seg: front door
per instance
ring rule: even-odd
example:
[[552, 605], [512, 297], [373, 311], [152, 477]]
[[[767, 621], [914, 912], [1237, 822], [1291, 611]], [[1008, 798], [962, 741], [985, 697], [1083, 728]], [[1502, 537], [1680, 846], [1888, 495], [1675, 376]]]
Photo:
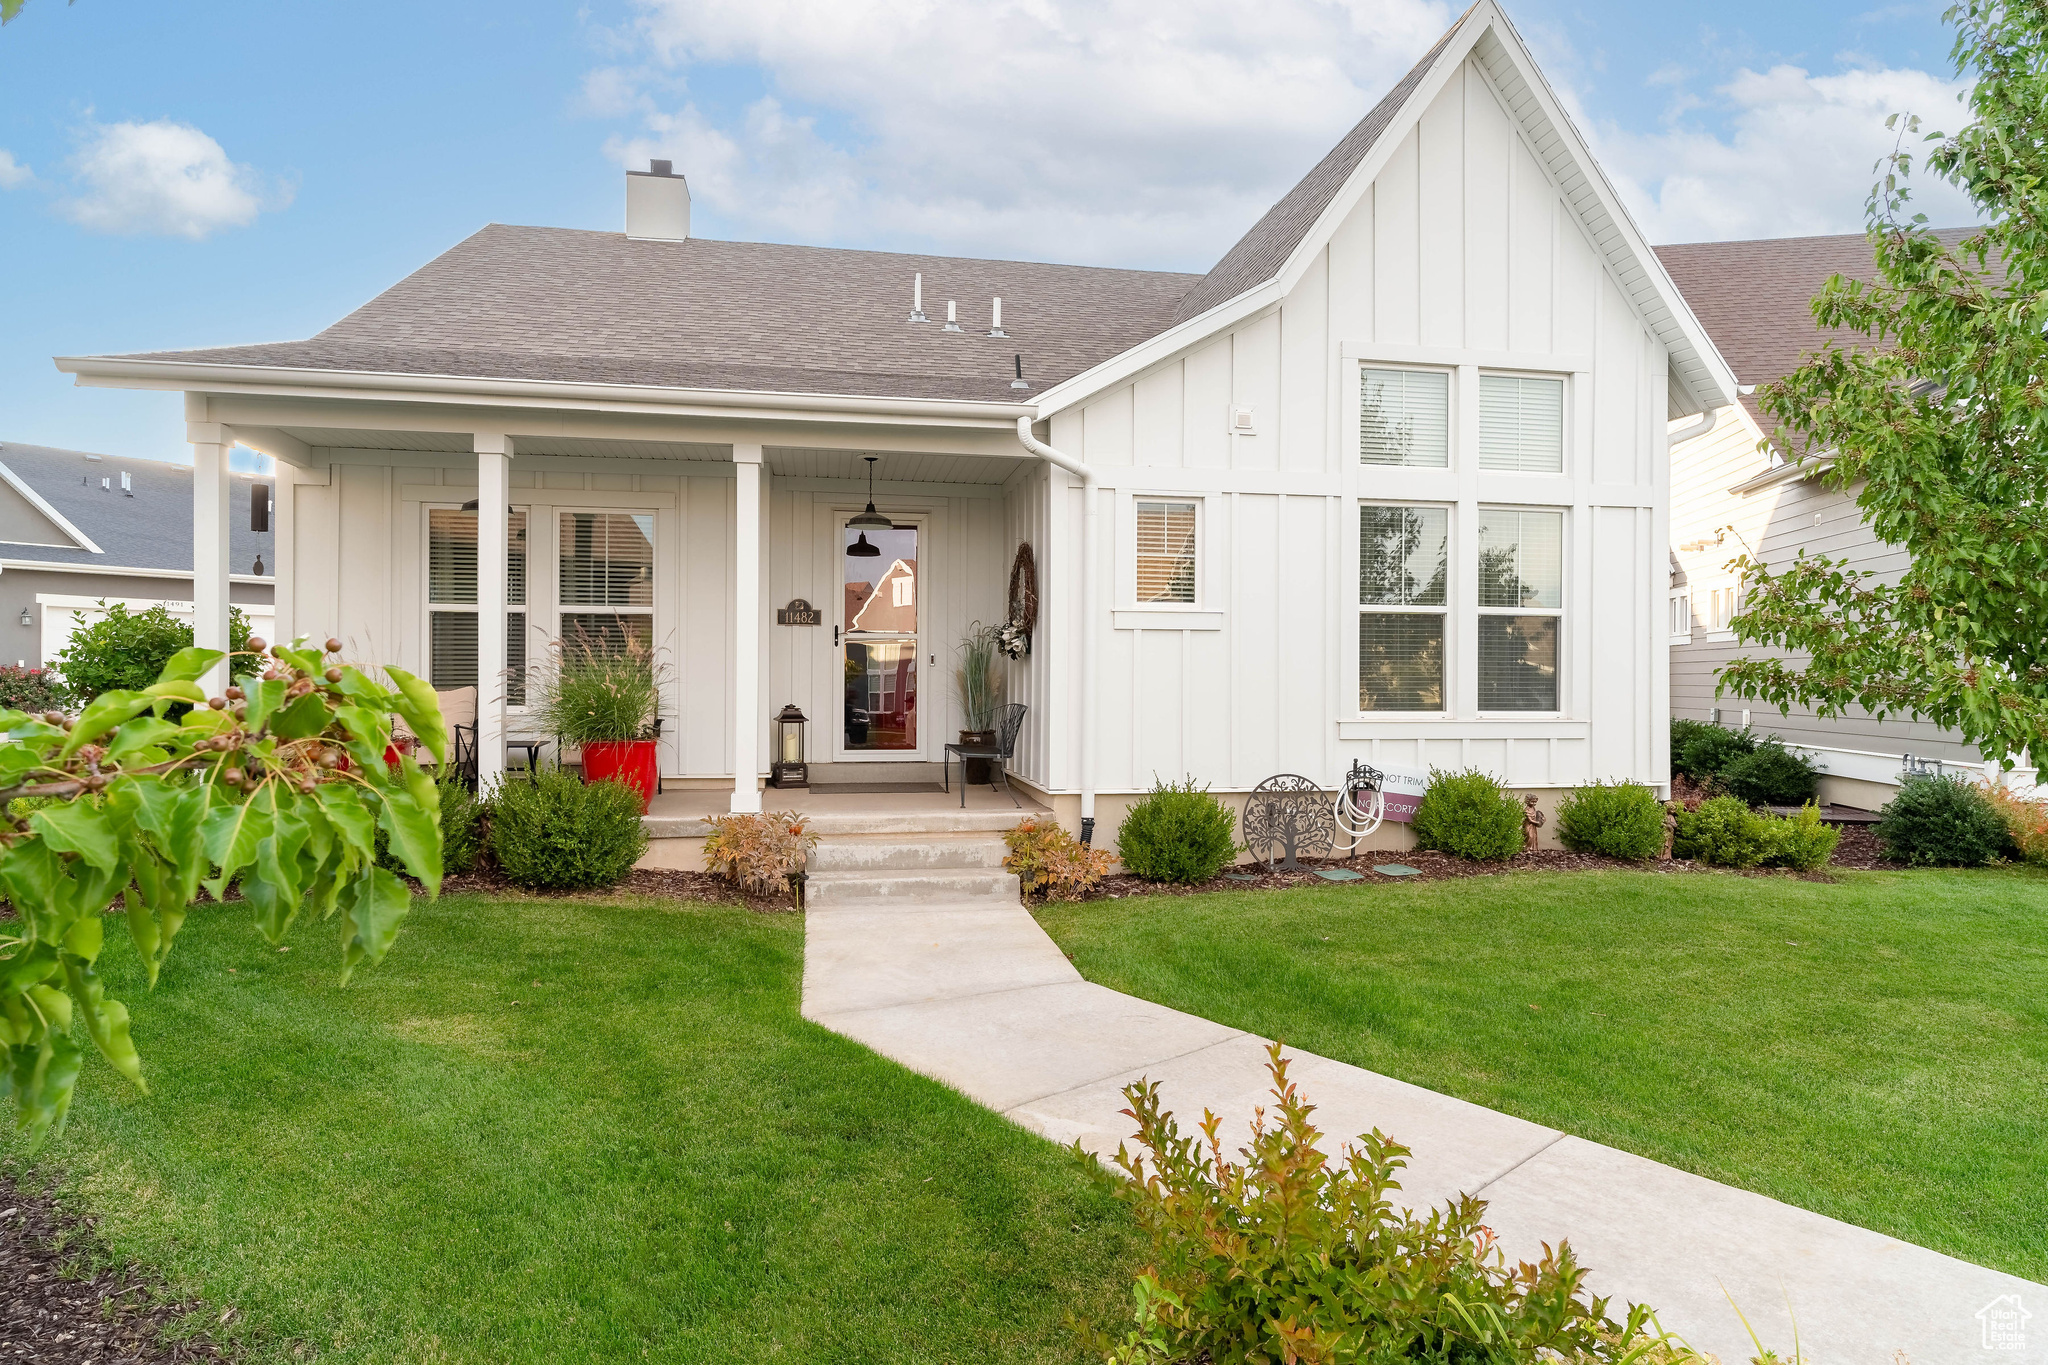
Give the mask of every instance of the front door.
[[841, 743], [843, 756], [913, 758], [918, 753], [918, 666], [921, 599], [918, 552], [919, 531], [915, 525], [898, 525], [891, 529], [841, 529], [842, 595], [840, 628], [843, 682]]

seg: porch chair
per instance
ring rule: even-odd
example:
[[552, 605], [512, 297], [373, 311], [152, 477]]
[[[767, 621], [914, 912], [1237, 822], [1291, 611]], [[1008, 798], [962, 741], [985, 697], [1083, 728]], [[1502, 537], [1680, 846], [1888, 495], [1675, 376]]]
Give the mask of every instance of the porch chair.
[[944, 745], [946, 757], [942, 764], [942, 778], [946, 791], [950, 792], [950, 761], [956, 755], [962, 762], [963, 778], [960, 802], [964, 810], [967, 787], [965, 763], [968, 758], [988, 759], [991, 764], [991, 788], [1011, 797], [1013, 804], [1022, 807], [1007, 783], [1006, 766], [1012, 757], [1016, 741], [1028, 707], [1021, 703], [1013, 703], [1002, 707], [998, 714], [995, 742], [991, 745], [966, 745], [955, 743]]
[[474, 790], [478, 783], [477, 737], [478, 689], [474, 686], [437, 690], [436, 697], [449, 732], [451, 743], [450, 759], [452, 771], [465, 786]]

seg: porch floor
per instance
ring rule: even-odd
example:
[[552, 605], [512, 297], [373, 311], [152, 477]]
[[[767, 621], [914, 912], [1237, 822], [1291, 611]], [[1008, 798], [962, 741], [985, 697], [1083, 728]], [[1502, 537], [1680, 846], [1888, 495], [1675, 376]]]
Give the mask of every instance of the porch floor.
[[[1028, 817], [1048, 815], [1050, 811], [1019, 787], [1010, 788], [1016, 800], [983, 784], [967, 788], [964, 810], [957, 781], [950, 793], [940, 790], [839, 792], [828, 789], [765, 789], [762, 794], [764, 810], [796, 811], [810, 817], [819, 833], [885, 833], [971, 829], [990, 830], [1007, 829]], [[697, 838], [709, 832], [708, 818], [728, 812], [732, 793], [723, 789], [689, 789], [656, 794], [645, 818], [650, 838]]]

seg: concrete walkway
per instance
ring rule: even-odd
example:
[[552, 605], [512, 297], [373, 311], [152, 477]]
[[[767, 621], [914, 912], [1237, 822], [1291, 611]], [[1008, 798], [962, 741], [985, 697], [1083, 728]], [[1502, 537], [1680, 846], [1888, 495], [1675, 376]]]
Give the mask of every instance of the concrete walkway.
[[[1789, 1358], [1795, 1312], [1803, 1352], [1814, 1365], [1893, 1365], [1898, 1351], [1913, 1365], [2048, 1365], [2047, 1288], [1330, 1059], [1291, 1051], [1293, 1075], [1332, 1144], [1376, 1127], [1415, 1151], [1401, 1183], [1415, 1205], [1439, 1204], [1462, 1190], [1482, 1196], [1511, 1259], [1534, 1255], [1540, 1242], [1569, 1238], [1599, 1293], [1654, 1305], [1665, 1328], [1735, 1365], [1753, 1354], [1723, 1286], [1772, 1348]], [[938, 839], [877, 836], [826, 841], [813, 857], [803, 998], [804, 1016], [950, 1086], [1045, 1137], [1107, 1155], [1133, 1134], [1120, 1089], [1141, 1076], [1155, 1081], [1188, 1132], [1206, 1107], [1224, 1116], [1227, 1145], [1242, 1143], [1254, 1105], [1268, 1102], [1264, 1039], [1087, 983], [1019, 902], [993, 835], [964, 829]], [[2014, 1307], [2037, 1315], [2020, 1349], [1987, 1350], [1980, 1314]]]

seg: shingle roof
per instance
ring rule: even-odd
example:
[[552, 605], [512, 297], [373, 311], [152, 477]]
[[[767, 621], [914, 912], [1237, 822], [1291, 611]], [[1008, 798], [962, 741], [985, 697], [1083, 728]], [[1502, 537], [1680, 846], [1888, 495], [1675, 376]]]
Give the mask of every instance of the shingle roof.
[[1470, 15], [1469, 9], [1357, 125], [1247, 232], [1179, 303], [1172, 322], [1181, 323], [1275, 278], [1347, 181], [1367, 157]]
[[[1859, 234], [1684, 244], [1656, 247], [1656, 252], [1708, 334], [1744, 386], [1764, 384], [1787, 375], [1830, 337], [1813, 320], [1810, 301], [1832, 274], [1865, 280], [1875, 277], [1874, 257], [1866, 236]], [[1777, 421], [1762, 414], [1752, 393], [1739, 398], [1764, 432], [1774, 430]], [[1975, 229], [1943, 229], [1938, 235], [1952, 246]]]
[[[710, 240], [639, 241], [614, 233], [491, 224], [310, 340], [125, 357], [204, 363], [737, 390], [1020, 402], [1168, 327], [1175, 304], [1199, 277], [1185, 274]], [[913, 274], [922, 272], [927, 323], [909, 324]], [[992, 297], [1002, 297], [1005, 338], [988, 338]], [[961, 333], [942, 331], [947, 299], [958, 299]], [[1012, 390], [1013, 356], [1021, 353], [1030, 390]]]
[[[193, 568], [192, 467], [164, 462], [93, 456], [86, 452], [0, 442], [0, 461], [105, 551], [98, 555], [82, 549], [0, 542], [0, 557], [95, 567], [142, 568], [190, 574]], [[270, 479], [234, 474], [230, 508], [230, 570], [237, 575], [250, 573], [259, 554], [267, 569], [275, 563], [273, 535], [249, 530], [250, 482], [270, 483]], [[123, 496], [120, 476], [129, 473], [133, 496]], [[109, 479], [112, 488], [101, 488], [101, 479]]]

